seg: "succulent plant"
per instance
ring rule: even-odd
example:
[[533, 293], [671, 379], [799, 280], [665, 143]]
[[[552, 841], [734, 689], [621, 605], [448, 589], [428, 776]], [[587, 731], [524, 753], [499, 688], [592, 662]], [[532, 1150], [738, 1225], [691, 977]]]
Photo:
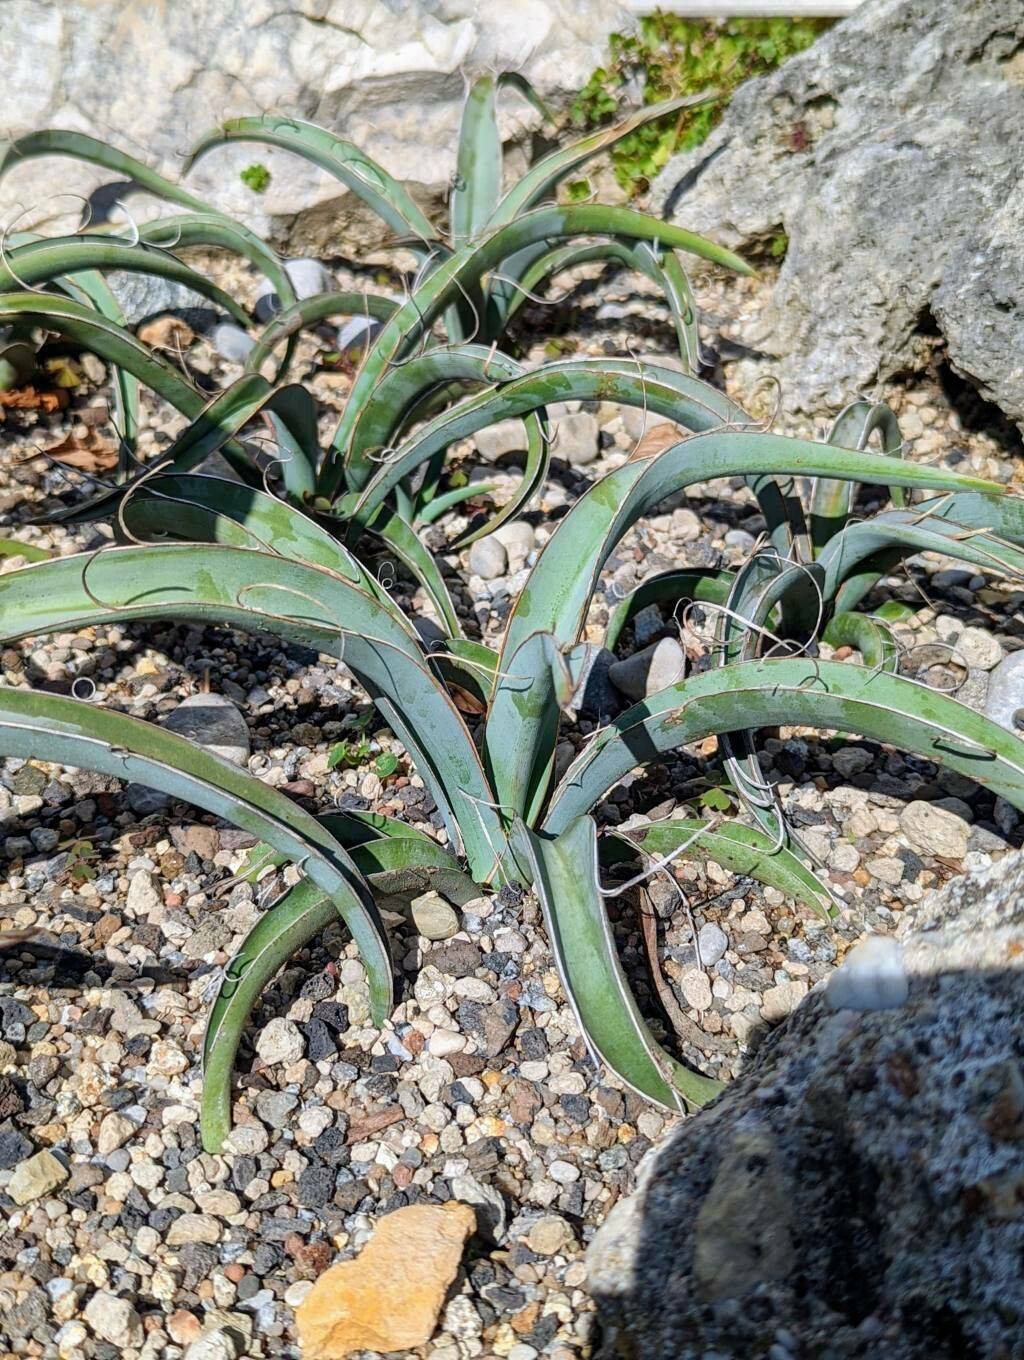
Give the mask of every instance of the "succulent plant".
[[[367, 971], [372, 1019], [382, 1025], [394, 1001], [390, 948], [373, 893], [428, 882], [531, 886], [538, 896], [560, 976], [589, 1047], [636, 1091], [675, 1110], [696, 1107], [716, 1093], [717, 1083], [677, 1062], [652, 1036], [617, 959], [605, 900], [682, 856], [702, 855], [773, 886], [828, 917], [832, 902], [758, 765], [753, 732], [768, 725], [838, 730], [897, 745], [977, 780], [1024, 809], [1024, 741], [961, 704], [896, 672], [900, 652], [883, 619], [857, 608], [896, 560], [933, 550], [988, 571], [1017, 574], [1024, 564], [1022, 502], [994, 484], [902, 460], [897, 421], [885, 406], [854, 402], [823, 443], [765, 433], [729, 398], [694, 375], [634, 359], [562, 360], [532, 371], [479, 338], [501, 335], [521, 284], [592, 248], [639, 267], [641, 242], [743, 265], [690, 234], [624, 210], [536, 205], [556, 182], [612, 134], [546, 158], [500, 200], [493, 81], [474, 86], [464, 122], [450, 239], [440, 238], [398, 184], [336, 136], [284, 120], [238, 119], [197, 148], [245, 138], [288, 147], [323, 163], [420, 244], [425, 264], [402, 304], [359, 299], [384, 322], [356, 375], [335, 437], [321, 449], [314, 400], [297, 384], [269, 381], [256, 370], [303, 324], [358, 308], [348, 294], [289, 302], [290, 277], [263, 244], [138, 163], [76, 134], [38, 133], [6, 156], [62, 152], [91, 158], [187, 208], [185, 216], [142, 229], [137, 244], [101, 236], [14, 245], [3, 262], [12, 291], [0, 298], [0, 323], [50, 326], [114, 365], [129, 418], [140, 381], [186, 416], [188, 425], [157, 461], [70, 513], [79, 519], [113, 514], [129, 543], [0, 575], [4, 639], [141, 619], [198, 621], [276, 634], [343, 662], [408, 753], [443, 819], [445, 843], [392, 818], [364, 813], [309, 814], [279, 791], [171, 732], [75, 698], [15, 688], [0, 688], [0, 752], [92, 768], [161, 789], [235, 823], [259, 838], [245, 873], [292, 863], [302, 875], [262, 916], [222, 978], [204, 1044], [203, 1143], [217, 1151], [230, 1127], [232, 1065], [250, 1011], [277, 969], [339, 916], [351, 931]], [[635, 454], [587, 489], [553, 530], [513, 607], [498, 651], [466, 636], [438, 564], [417, 533], [417, 523], [438, 512], [439, 467], [452, 443], [513, 415], [526, 420], [531, 440], [521, 490], [479, 533], [516, 514], [545, 479], [549, 449], [544, 409], [552, 401], [602, 398], [666, 416], [680, 428], [679, 439], [656, 454]], [[606, 625], [606, 646], [619, 647], [636, 612], [651, 603], [703, 612], [715, 635], [693, 650], [689, 671], [594, 732], [558, 779], [555, 748], [593, 660], [594, 643], [581, 641], [606, 562], [625, 535], [667, 498], [715, 478], [745, 478], [766, 520], [765, 539], [739, 572], [677, 569], [649, 579], [616, 605]], [[172, 240], [227, 243], [263, 268], [285, 307], [263, 330], [245, 375], [210, 401], [116, 321], [102, 271], [133, 266], [188, 281], [236, 316], [239, 308], [157, 243]], [[593, 811], [630, 771], [713, 735], [720, 739], [727, 772], [753, 824], [704, 813], [623, 831], [601, 830]], [[366, 533], [383, 539], [427, 593], [442, 637], [427, 644], [360, 555]], [[248, 426], [264, 415], [280, 447], [280, 496], [267, 492]], [[854, 514], [856, 483], [891, 488], [892, 509], [859, 522]], [[233, 482], [195, 472], [218, 449], [241, 478]], [[863, 663], [819, 659], [818, 643], [855, 647]], [[583, 233], [601, 235], [600, 245], [555, 244]], [[797, 494], [804, 479], [814, 482], [806, 513]], [[675, 269], [650, 255], [671, 283]], [[628, 865], [624, 884], [606, 873]], [[473, 696], [468, 718], [455, 699]], [[431, 328], [445, 319], [447, 344]]]

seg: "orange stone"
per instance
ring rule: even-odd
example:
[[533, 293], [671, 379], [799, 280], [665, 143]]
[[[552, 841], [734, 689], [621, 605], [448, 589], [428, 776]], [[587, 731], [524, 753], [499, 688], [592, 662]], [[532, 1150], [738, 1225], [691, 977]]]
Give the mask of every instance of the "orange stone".
[[475, 1211], [469, 1206], [453, 1200], [442, 1205], [411, 1205], [380, 1218], [370, 1239], [357, 1258], [337, 1264], [322, 1274], [296, 1310], [296, 1322], [304, 1360], [343, 1360], [354, 1352], [364, 1350], [388, 1353], [426, 1345], [434, 1333], [448, 1290], [457, 1273], [466, 1241], [477, 1226]]

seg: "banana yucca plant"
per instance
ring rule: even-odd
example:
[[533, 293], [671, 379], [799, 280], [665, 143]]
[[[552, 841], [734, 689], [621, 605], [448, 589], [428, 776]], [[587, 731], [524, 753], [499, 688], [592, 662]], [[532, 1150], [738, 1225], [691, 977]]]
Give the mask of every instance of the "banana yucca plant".
[[[297, 507], [235, 482], [192, 474], [156, 475], [121, 507], [135, 537], [174, 530], [195, 542], [145, 542], [37, 564], [0, 577], [0, 605], [7, 638], [134, 620], [191, 620], [272, 632], [343, 660], [409, 753], [444, 819], [447, 845], [386, 816], [337, 813], [318, 818], [219, 758], [149, 724], [71, 698], [18, 689], [0, 691], [3, 752], [92, 768], [153, 785], [235, 822], [265, 843], [250, 869], [288, 861], [303, 877], [265, 913], [226, 972], [211, 1013], [204, 1051], [203, 1139], [218, 1149], [230, 1123], [230, 1072], [247, 1015], [271, 977], [290, 955], [340, 915], [352, 931], [367, 970], [373, 1018], [382, 1024], [393, 1002], [393, 965], [372, 892], [412, 873], [439, 881], [465, 873], [479, 885], [531, 884], [540, 900], [559, 971], [588, 1043], [633, 1089], [676, 1110], [701, 1104], [718, 1085], [678, 1063], [656, 1043], [636, 1006], [615, 954], [600, 866], [641, 856], [654, 865], [699, 852], [828, 913], [828, 890], [781, 833], [777, 812], [758, 806], [764, 789], [744, 734], [767, 724], [836, 729], [901, 746], [975, 779], [1024, 808], [1024, 742], [953, 699], [893, 673], [884, 624], [853, 607], [894, 559], [929, 549], [1006, 574], [1022, 568], [1020, 502], [991, 484], [853, 447], [785, 438], [744, 427], [735, 408], [718, 428], [689, 434], [656, 455], [632, 459], [592, 485], [554, 529], [511, 613], [497, 652], [457, 634], [427, 647], [375, 578], [335, 536]], [[687, 570], [652, 578], [622, 601], [609, 619], [607, 641], [616, 646], [634, 610], [657, 600], [721, 606], [720, 659], [630, 708], [588, 740], [557, 783], [552, 772], [562, 718], [584, 676], [591, 647], [579, 641], [604, 563], [630, 528], [660, 502], [698, 480], [739, 476], [751, 478], [775, 541], [735, 575]], [[736, 787], [767, 825], [685, 819], [602, 835], [591, 812], [630, 771], [711, 734], [732, 734]], [[848, 512], [850, 484], [857, 481], [935, 493], [924, 500], [833, 531]], [[856, 644], [865, 665], [818, 660], [799, 650], [816, 633]], [[855, 445], [883, 413], [860, 403], [841, 418], [835, 433]], [[819, 478], [806, 536], [787, 479]], [[458, 688], [481, 698], [472, 729], [452, 698]], [[797, 645], [794, 655], [763, 655], [767, 638]], [[698, 423], [685, 398], [678, 395], [674, 415]], [[978, 521], [997, 525], [999, 534], [975, 532]], [[810, 562], [790, 554], [803, 538]], [[707, 388], [703, 402], [725, 400]]]
[[[678, 228], [623, 210], [543, 202], [557, 180], [614, 135], [606, 133], [543, 160], [501, 198], [493, 82], [479, 82], [467, 103], [449, 237], [438, 236], [395, 182], [338, 137], [285, 120], [238, 120], [199, 146], [248, 137], [285, 145], [326, 165], [418, 243], [424, 262], [404, 302], [381, 304], [381, 330], [365, 354], [333, 438], [321, 447], [315, 402], [302, 387], [281, 378], [297, 328], [357, 307], [348, 299], [290, 300], [287, 272], [260, 241], [140, 164], [78, 134], [45, 132], [8, 149], [0, 168], [27, 154], [65, 153], [96, 160], [188, 210], [174, 221], [142, 228], [137, 244], [104, 236], [13, 244], [3, 257], [10, 291], [0, 298], [0, 323], [52, 328], [109, 361], [129, 414], [140, 382], [183, 414], [186, 426], [161, 457], [71, 513], [80, 518], [115, 514], [125, 544], [0, 575], [1, 630], [6, 640], [130, 620], [185, 620], [274, 633], [343, 662], [408, 752], [444, 822], [445, 843], [379, 814], [307, 814], [280, 792], [171, 733], [84, 701], [17, 688], [0, 689], [0, 753], [92, 768], [162, 789], [248, 829], [262, 843], [247, 871], [288, 862], [302, 875], [262, 917], [223, 976], [204, 1041], [203, 1144], [215, 1152], [230, 1128], [230, 1072], [249, 1013], [271, 977], [293, 953], [339, 916], [352, 931], [367, 971], [373, 1020], [384, 1023], [394, 1000], [390, 948], [373, 896], [403, 883], [467, 877], [480, 886], [530, 885], [539, 897], [559, 973], [590, 1048], [636, 1091], [675, 1110], [703, 1104], [719, 1086], [674, 1060], [652, 1037], [617, 961], [605, 899], [634, 881], [605, 883], [602, 866], [640, 865], [642, 874], [684, 855], [703, 854], [828, 914], [830, 901], [757, 765], [753, 731], [779, 724], [851, 732], [904, 747], [978, 780], [1024, 807], [1024, 743], [960, 703], [895, 673], [896, 647], [883, 622], [857, 607], [896, 560], [931, 550], [1007, 575], [1024, 564], [1021, 504], [997, 485], [902, 461], [896, 422], [886, 408], [856, 402], [822, 443], [759, 431], [740, 407], [693, 373], [688, 293], [674, 283], [683, 372], [632, 359], [564, 360], [531, 371], [494, 345], [520, 296], [576, 252], [594, 251], [640, 268], [647, 257], [672, 280], [677, 248], [744, 269], [742, 262]], [[680, 438], [657, 454], [636, 455], [589, 487], [553, 530], [513, 607], [499, 648], [466, 637], [441, 570], [416, 530], [458, 502], [441, 488], [448, 449], [500, 419], [522, 418], [531, 434], [522, 489], [481, 531], [518, 512], [545, 478], [550, 447], [544, 410], [552, 401], [614, 400], [675, 421]], [[625, 535], [666, 498], [716, 478], [745, 478], [766, 520], [766, 542], [739, 573], [672, 570], [643, 583], [610, 614], [605, 645], [620, 648], [634, 613], [652, 603], [699, 606], [718, 620], [715, 647], [688, 673], [595, 732], [556, 780], [555, 751], [594, 654], [582, 637], [605, 564]], [[104, 271], [136, 267], [201, 284], [160, 242], [229, 244], [263, 267], [285, 306], [257, 340], [245, 375], [211, 400], [119, 324]], [[693, 816], [618, 833], [601, 831], [593, 811], [630, 771], [713, 734], [721, 736], [728, 773], [754, 824]], [[365, 543], [381, 538], [426, 591], [441, 633], [429, 646], [364, 561]], [[270, 424], [279, 449], [277, 495], [269, 493], [251, 427], [257, 416]], [[893, 509], [860, 523], [853, 515], [856, 482], [892, 487]], [[864, 665], [816, 659], [817, 641], [856, 647]], [[197, 467], [219, 449], [239, 480], [202, 476]], [[815, 485], [806, 514], [796, 492], [806, 478]], [[203, 280], [206, 293], [233, 316], [231, 302]], [[259, 370], [285, 346], [272, 380]]]

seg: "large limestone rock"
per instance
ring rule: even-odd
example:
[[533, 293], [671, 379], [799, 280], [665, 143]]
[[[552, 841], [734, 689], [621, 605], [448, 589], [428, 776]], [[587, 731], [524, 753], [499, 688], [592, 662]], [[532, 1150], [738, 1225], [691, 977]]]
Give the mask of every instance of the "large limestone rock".
[[[751, 1070], [712, 1107], [682, 1125], [647, 1163], [638, 1192], [614, 1208], [588, 1251], [589, 1283], [605, 1322], [602, 1356], [649, 1360], [748, 1360], [755, 1356], [813, 1356], [823, 1360], [933, 1360], [941, 1356], [1014, 1356], [1024, 1331], [1024, 966], [1024, 854], [1015, 854], [970, 878], [960, 879], [908, 911], [896, 940], [858, 950], [847, 985], [816, 991], [768, 1041]], [[892, 987], [894, 963], [904, 974], [905, 986]]]
[[674, 219], [739, 249], [787, 233], [790, 245], [769, 308], [746, 341], [778, 360], [766, 366], [779, 375], [791, 409], [832, 413], [859, 392], [917, 362], [924, 334], [939, 328], [952, 366], [1024, 428], [1024, 253], [1020, 246], [1024, 199], [1021, 165], [1024, 118], [1024, 6], [1014, 0], [869, 0], [809, 49], [737, 93], [722, 124], [703, 146], [670, 162], [655, 185], [655, 201]]
[[[6, 79], [1, 135], [18, 135], [47, 126], [85, 131], [111, 141], [175, 178], [192, 143], [226, 117], [269, 112], [316, 121], [356, 143], [411, 186], [426, 210], [437, 209], [455, 165], [455, 141], [466, 78], [489, 70], [520, 69], [550, 98], [576, 91], [604, 57], [608, 33], [630, 22], [620, 0], [322, 0], [122, 0], [87, 0], [57, 5], [48, 0], [7, 0], [0, 29], [0, 55]], [[282, 151], [249, 145], [213, 151], [187, 178], [190, 188], [296, 251], [345, 254], [381, 240], [384, 230], [335, 179]], [[86, 193], [117, 176], [49, 158], [20, 164], [0, 185], [0, 220], [13, 216], [16, 202], [34, 209], [27, 219], [45, 230], [76, 223], [80, 205], [57, 194]], [[509, 93], [505, 129], [511, 137], [539, 120], [523, 101]], [[258, 195], [239, 182], [239, 170], [256, 161], [271, 170], [270, 188]]]

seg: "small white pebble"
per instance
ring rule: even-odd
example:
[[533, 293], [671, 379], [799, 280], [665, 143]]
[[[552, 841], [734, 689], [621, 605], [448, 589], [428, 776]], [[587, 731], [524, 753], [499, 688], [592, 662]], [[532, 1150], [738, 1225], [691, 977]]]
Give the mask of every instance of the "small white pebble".
[[829, 978], [825, 991], [826, 1002], [833, 1009], [876, 1010], [898, 1008], [906, 1002], [909, 991], [909, 984], [903, 964], [902, 947], [896, 940], [885, 936], [870, 936], [855, 945], [848, 953], [839, 969]]

